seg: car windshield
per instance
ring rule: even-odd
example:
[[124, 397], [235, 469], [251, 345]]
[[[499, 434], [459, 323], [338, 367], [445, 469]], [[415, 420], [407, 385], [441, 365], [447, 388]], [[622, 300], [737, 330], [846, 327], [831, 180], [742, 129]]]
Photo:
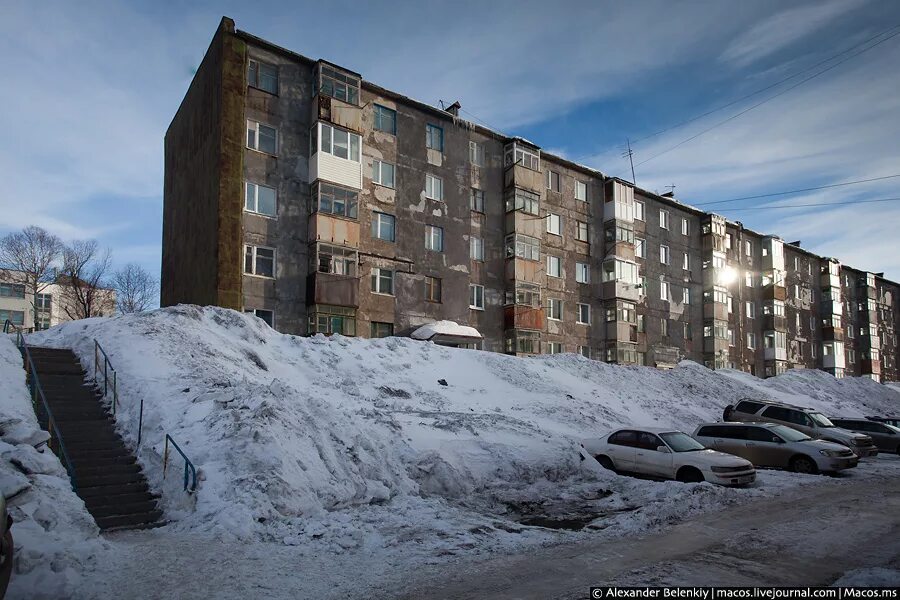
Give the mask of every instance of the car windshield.
[[835, 425], [826, 417], [820, 413], [812, 412], [807, 413], [813, 420], [816, 424], [822, 427], [828, 428], [829, 427], [835, 427]]
[[778, 425], [770, 428], [770, 431], [776, 434], [788, 442], [794, 442], [810, 440], [810, 437], [796, 430], [786, 426]]
[[681, 432], [670, 432], [668, 433], [661, 433], [660, 436], [674, 452], [684, 452], [704, 450], [704, 446], [686, 434]]

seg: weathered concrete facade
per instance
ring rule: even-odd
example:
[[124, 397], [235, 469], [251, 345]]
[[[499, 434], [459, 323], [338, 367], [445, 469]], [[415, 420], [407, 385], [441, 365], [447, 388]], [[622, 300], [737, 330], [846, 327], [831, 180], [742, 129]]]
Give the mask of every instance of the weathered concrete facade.
[[458, 118], [459, 104], [440, 110], [365, 81], [361, 75], [327, 62], [311, 60], [238, 30], [225, 18], [167, 134], [162, 301], [225, 305], [254, 312], [279, 330], [293, 334], [334, 333], [363, 336], [407, 335], [423, 324], [445, 319], [479, 330], [483, 349], [518, 354], [574, 352], [605, 361], [670, 367], [685, 359], [769, 376], [790, 368], [822, 368], [838, 376], [848, 373], [896, 379], [897, 284], [863, 273], [733, 222], [545, 152], [527, 140], [509, 137]]

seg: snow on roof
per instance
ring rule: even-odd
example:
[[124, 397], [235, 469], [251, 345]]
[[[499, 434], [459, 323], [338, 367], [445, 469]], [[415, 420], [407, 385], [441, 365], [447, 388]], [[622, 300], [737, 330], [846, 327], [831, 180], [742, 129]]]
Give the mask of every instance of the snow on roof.
[[412, 338], [420, 340], [429, 340], [438, 335], [482, 339], [482, 335], [475, 328], [467, 326], [460, 325], [455, 322], [447, 320], [442, 320], [424, 325], [415, 330], [411, 335]]

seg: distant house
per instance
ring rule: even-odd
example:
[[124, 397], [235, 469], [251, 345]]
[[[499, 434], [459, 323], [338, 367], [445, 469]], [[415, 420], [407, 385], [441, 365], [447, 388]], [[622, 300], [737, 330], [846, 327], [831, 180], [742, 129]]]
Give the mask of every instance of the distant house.
[[[5, 323], [7, 319], [15, 325], [27, 329], [43, 330], [60, 323], [83, 318], [83, 311], [79, 309], [73, 300], [74, 290], [70, 283], [58, 280], [41, 288], [36, 298], [25, 282], [24, 276], [21, 272], [0, 268], [0, 324]], [[115, 290], [103, 288], [97, 291], [93, 316], [111, 316], [115, 314], [116, 306]]]

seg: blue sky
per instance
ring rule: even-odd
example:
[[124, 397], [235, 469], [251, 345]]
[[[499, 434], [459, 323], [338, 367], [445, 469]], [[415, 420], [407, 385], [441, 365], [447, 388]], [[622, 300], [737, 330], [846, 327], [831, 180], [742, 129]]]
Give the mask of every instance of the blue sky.
[[[533, 140], [544, 148], [612, 174], [630, 178], [628, 163], [619, 156], [626, 138], [638, 139], [770, 84], [900, 23], [900, 3], [890, 0], [630, 2], [453, 2], [333, 3], [71, 2], [5, 0], [0, 6], [0, 49], [8, 67], [0, 93], [0, 173], [2, 180], [0, 233], [29, 224], [40, 224], [67, 239], [95, 238], [113, 249], [116, 263], [134, 261], [159, 274], [164, 133], [222, 15], [233, 17], [238, 27], [308, 56], [327, 59], [362, 73], [366, 79], [429, 103], [461, 101], [464, 116]], [[691, 204], [900, 173], [900, 35], [715, 130], [637, 167], [637, 184], [661, 192], [674, 183], [678, 199]], [[835, 202], [900, 196], [899, 179], [715, 207], [723, 215], [850, 264], [900, 280], [900, 202], [824, 208], [747, 211], [729, 210], [772, 203]], [[685, 126], [634, 145], [637, 164], [779, 90], [783, 86]]]

